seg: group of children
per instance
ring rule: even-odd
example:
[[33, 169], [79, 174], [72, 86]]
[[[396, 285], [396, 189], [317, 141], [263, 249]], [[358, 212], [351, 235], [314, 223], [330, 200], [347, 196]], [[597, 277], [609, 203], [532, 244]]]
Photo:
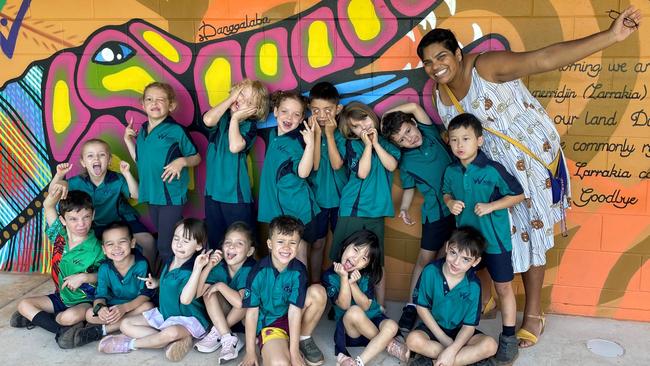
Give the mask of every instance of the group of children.
[[[130, 120], [123, 136], [127, 149], [137, 165], [139, 183], [131, 173], [129, 163], [120, 162], [121, 174], [108, 170], [112, 154], [108, 143], [97, 139], [85, 141], [81, 150], [82, 175], [64, 179], [73, 164], [59, 163], [43, 205], [48, 237], [53, 244], [52, 274], [57, 290], [51, 295], [24, 298], [10, 321], [13, 327], [41, 327], [55, 334], [60, 348], [73, 348], [98, 340], [101, 353], [124, 353], [141, 348], [166, 348], [166, 357], [176, 362], [194, 347], [201, 352], [219, 352], [218, 362], [235, 359], [245, 343], [244, 365], [258, 365], [257, 346], [264, 364], [321, 365], [326, 360], [311, 336], [330, 299], [336, 323], [334, 338], [337, 365], [364, 365], [384, 350], [405, 363], [442, 365], [511, 363], [517, 355], [517, 342], [514, 334], [516, 307], [512, 286], [510, 231], [507, 208], [523, 200], [522, 189], [500, 164], [488, 159], [479, 149], [482, 143], [482, 124], [469, 113], [454, 118], [448, 128], [448, 145], [422, 108], [411, 102], [387, 111], [380, 120], [370, 107], [357, 101], [341, 106], [337, 89], [328, 82], [315, 84], [307, 100], [297, 92], [279, 91], [270, 96], [262, 82], [245, 80], [233, 86], [229, 97], [204, 114], [202, 122], [210, 137], [206, 155], [205, 221], [182, 217], [189, 181], [188, 168], [198, 165], [202, 159], [185, 129], [170, 117], [176, 106], [173, 88], [159, 81], [146, 86], [141, 102], [148, 119], [137, 132]], [[423, 194], [421, 248], [411, 282], [412, 301], [405, 306], [399, 325], [384, 314], [384, 218], [395, 216], [391, 193], [393, 171], [399, 167], [403, 192], [399, 215], [408, 226], [414, 224], [409, 214], [415, 187]], [[482, 312], [481, 287], [473, 271], [484, 265], [493, 279], [503, 315], [503, 330], [498, 343], [476, 330]], [[269, 137], [256, 205], [253, 200], [246, 156], [257, 136], [257, 122], [266, 120], [270, 100], [277, 125]], [[256, 262], [254, 257], [257, 222], [268, 223], [268, 255]], [[158, 240], [141, 224], [128, 198], [147, 203]], [[331, 268], [321, 274], [326, 236], [332, 229]], [[345, 347], [366, 345], [360, 356], [352, 358]], [[411, 331], [403, 342], [400, 331]], [[234, 335], [245, 332], [245, 342]], [[308, 107], [312, 116], [304, 118]]]

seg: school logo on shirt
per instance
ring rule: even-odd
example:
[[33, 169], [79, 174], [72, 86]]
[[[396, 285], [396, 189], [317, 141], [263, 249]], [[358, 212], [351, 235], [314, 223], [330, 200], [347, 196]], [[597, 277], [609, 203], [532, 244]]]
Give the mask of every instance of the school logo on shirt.
[[473, 180], [475, 184], [480, 185], [494, 186], [494, 182], [493, 182], [489, 180], [488, 181], [486, 177], [474, 177]]
[[336, 295], [336, 288], [333, 286], [329, 286], [327, 290], [328, 294], [328, 297], [332, 297]]
[[246, 289], [244, 290], [243, 299], [247, 299], [250, 298], [251, 293], [249, 289]]

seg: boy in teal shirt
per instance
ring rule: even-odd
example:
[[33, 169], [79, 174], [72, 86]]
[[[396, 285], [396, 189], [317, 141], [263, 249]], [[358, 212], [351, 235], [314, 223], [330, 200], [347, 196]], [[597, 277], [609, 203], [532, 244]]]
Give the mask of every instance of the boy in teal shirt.
[[518, 343], [515, 336], [516, 302], [511, 282], [514, 277], [512, 262], [511, 227], [507, 209], [524, 200], [523, 190], [518, 181], [506, 171], [502, 165], [489, 159], [479, 148], [483, 144], [482, 127], [478, 119], [471, 114], [463, 113], [451, 120], [448, 127], [450, 144], [453, 153], [459, 160], [448, 166], [444, 174], [443, 185], [444, 200], [452, 214], [456, 216], [457, 225], [471, 226], [479, 230], [486, 239], [487, 245], [482, 258], [495, 285], [502, 313], [503, 329], [499, 339], [499, 349], [495, 357], [498, 363], [511, 363], [518, 355]]
[[409, 365], [417, 366], [432, 365], [432, 359], [436, 359], [436, 364], [449, 365], [457, 365], [480, 364], [480, 361], [492, 356], [496, 351], [496, 341], [475, 329], [480, 320], [481, 285], [473, 270], [481, 260], [481, 255], [485, 247], [485, 242], [480, 232], [471, 227], [460, 227], [451, 236], [446, 245], [446, 257], [428, 264], [423, 270], [414, 291], [414, 299], [417, 305], [417, 311], [422, 323], [409, 334], [406, 340], [408, 348], [418, 354]]
[[270, 238], [266, 241], [271, 255], [260, 260], [249, 274], [243, 300], [243, 307], [248, 308], [245, 321], [246, 335], [246, 354], [242, 365], [252, 365], [257, 363], [255, 343], [257, 337], [260, 345], [263, 362], [267, 365], [271, 360], [278, 361], [288, 354], [290, 359], [281, 359], [286, 364], [302, 364], [302, 356], [308, 365], [316, 366], [324, 364], [324, 357], [311, 336], [324, 310], [327, 300], [324, 287], [316, 283], [307, 288], [308, 277], [305, 266], [296, 257], [304, 227], [298, 219], [290, 216], [278, 216], [271, 221], [269, 228]]
[[[97, 281], [97, 269], [104, 258], [100, 245], [91, 228], [94, 212], [91, 197], [80, 191], [69, 191], [64, 199], [60, 198], [67, 188], [60, 184], [52, 184], [49, 193], [43, 203], [43, 208], [46, 221], [46, 235], [53, 244], [52, 268], [51, 272], [55, 287], [55, 292], [49, 295], [24, 298], [18, 303], [18, 311], [13, 314], [10, 321], [11, 327], [28, 327], [36, 325], [56, 334], [57, 344], [62, 348], [70, 348], [74, 346], [73, 340], [74, 330], [82, 325], [86, 312], [90, 307], [95, 294], [95, 285]], [[55, 208], [59, 201], [59, 213]]]

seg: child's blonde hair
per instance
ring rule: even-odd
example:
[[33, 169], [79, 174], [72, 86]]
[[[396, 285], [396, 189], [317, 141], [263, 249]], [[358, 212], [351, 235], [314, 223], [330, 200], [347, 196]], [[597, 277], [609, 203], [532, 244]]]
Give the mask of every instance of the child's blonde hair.
[[[104, 146], [108, 155], [109, 163], [112, 156], [110, 145], [105, 141], [101, 139], [95, 138], [84, 141], [80, 150], [80, 160], [83, 160], [83, 156], [85, 148], [89, 145], [92, 144], [99, 144]], [[85, 177], [88, 176], [88, 169], [86, 168], [81, 170], [80, 174]]]
[[378, 129], [379, 123], [379, 119], [373, 110], [366, 104], [359, 102], [351, 102], [343, 108], [340, 114], [338, 127], [344, 137], [348, 139], [356, 139], [360, 138], [351, 131], [350, 123], [353, 121], [359, 121], [369, 117], [373, 120], [374, 128]]
[[170, 104], [176, 103], [176, 97], [175, 92], [171, 85], [167, 83], [161, 82], [152, 82], [145, 87], [142, 94], [141, 101], [144, 102], [144, 97], [147, 91], [152, 88], [157, 88], [163, 90], [167, 96], [168, 99]]
[[257, 80], [243, 79], [243, 80], [233, 85], [231, 90], [240, 87], [245, 88], [250, 87], [252, 91], [252, 99], [251, 104], [257, 108], [256, 113], [252, 116], [254, 120], [260, 121], [264, 121], [268, 115], [269, 109], [269, 94], [268, 90], [263, 83]]

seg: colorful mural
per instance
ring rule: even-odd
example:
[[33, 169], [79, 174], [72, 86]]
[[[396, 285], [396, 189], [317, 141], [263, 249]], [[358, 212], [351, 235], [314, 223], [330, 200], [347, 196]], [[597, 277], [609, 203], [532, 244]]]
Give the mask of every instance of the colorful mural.
[[[112, 145], [114, 168], [121, 159], [130, 159], [121, 141], [126, 124], [132, 117], [137, 128], [145, 119], [138, 100], [145, 85], [154, 80], [169, 82], [175, 89], [180, 103], [173, 117], [188, 128], [202, 155], [207, 145], [205, 132], [196, 122], [205, 111], [227, 97], [229, 86], [245, 77], [262, 80], [271, 89], [297, 89], [305, 91], [320, 80], [331, 80], [343, 94], [343, 104], [354, 99], [372, 105], [378, 113], [405, 101], [419, 102], [433, 115], [431, 93], [433, 85], [421, 69], [414, 49], [422, 35], [437, 25], [455, 30], [466, 52], [533, 49], [560, 40], [583, 36], [608, 26], [610, 10], [618, 10], [618, 2], [593, 4], [586, 2], [576, 9], [560, 1], [519, 1], [515, 2], [377, 0], [305, 1], [249, 1], [244, 5], [231, 1], [198, 1], [183, 9], [161, 2], [119, 0], [120, 4], [136, 11], [122, 12], [89, 2], [69, 1], [70, 9], [50, 9], [46, 1], [0, 1], [0, 80], [4, 80], [0, 92], [0, 268], [6, 271], [48, 272], [52, 246], [43, 235], [44, 223], [40, 210], [44, 193], [57, 162], [78, 160], [80, 140], [102, 137]], [[650, 207], [648, 203], [650, 166], [650, 119], [645, 107], [650, 49], [641, 40], [650, 38], [644, 27], [633, 39], [561, 69], [525, 80], [556, 122], [572, 169], [574, 207], [568, 217], [569, 237], [557, 237], [557, 246], [550, 252], [544, 298], [551, 311], [650, 320]], [[405, 299], [410, 271], [419, 247], [419, 226], [407, 227], [395, 219], [387, 221], [388, 297]], [[201, 217], [205, 167], [203, 163], [194, 170], [190, 201], [185, 214]], [[256, 179], [264, 159], [265, 139], [259, 139], [251, 157], [252, 174]], [[58, 19], [94, 19], [94, 30], [82, 21], [65, 23]], [[421, 197], [417, 196], [411, 216], [418, 218]], [[643, 12], [650, 15], [650, 4], [638, 1]], [[396, 185], [392, 191], [397, 204], [401, 193]], [[271, 128], [275, 122], [270, 118], [261, 128]], [[136, 206], [145, 216], [147, 207]]]

